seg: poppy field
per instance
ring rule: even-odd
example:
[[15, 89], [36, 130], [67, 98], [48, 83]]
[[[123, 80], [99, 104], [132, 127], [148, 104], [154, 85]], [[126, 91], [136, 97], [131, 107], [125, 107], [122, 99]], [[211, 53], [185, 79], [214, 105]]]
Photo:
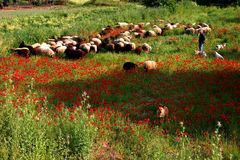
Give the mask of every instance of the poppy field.
[[[148, 8], [135, 4], [122, 3], [118, 6], [81, 6], [67, 7], [50, 11], [35, 13], [32, 17], [28, 12], [22, 11], [24, 16], [12, 14], [10, 20], [5, 12], [1, 18], [0, 27], [0, 101], [1, 105], [0, 112], [0, 159], [157, 159], [240, 159], [240, 46], [239, 7], [220, 8], [196, 6], [192, 4], [179, 5], [175, 13], [161, 8]], [[60, 57], [33, 56], [26, 58], [11, 54], [11, 48], [17, 47], [20, 42], [34, 43], [44, 41], [53, 36], [68, 35], [76, 35], [86, 36], [99, 31], [104, 27], [123, 21], [137, 23], [144, 22], [157, 23], [157, 19], [182, 23], [196, 23], [205, 22], [211, 25], [212, 31], [206, 35], [205, 51], [208, 57], [202, 57], [194, 54], [198, 44], [198, 35], [189, 35], [177, 30], [166, 32], [162, 36], [136, 39], [135, 43], [147, 42], [152, 46], [152, 50], [149, 54], [144, 52], [139, 55], [130, 52], [124, 53], [107, 52], [89, 53], [83, 58], [76, 60], [71, 60]], [[164, 118], [156, 117], [157, 107], [161, 103], [169, 108], [169, 116]], [[145, 60], [153, 60], [157, 62], [157, 69], [147, 72], [142, 68]], [[134, 62], [139, 66], [137, 71], [124, 72], [122, 68], [123, 64], [129, 61]], [[216, 59], [213, 54], [216, 44], [224, 43], [228, 46], [219, 52], [225, 59]], [[196, 13], [192, 13], [192, 8], [195, 8]]]

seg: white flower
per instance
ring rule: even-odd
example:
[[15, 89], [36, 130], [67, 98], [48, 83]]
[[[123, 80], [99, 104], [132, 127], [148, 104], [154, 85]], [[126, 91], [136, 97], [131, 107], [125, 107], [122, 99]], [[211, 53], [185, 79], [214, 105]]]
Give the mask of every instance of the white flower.
[[182, 127], [184, 123], [182, 121], [179, 123]]
[[217, 127], [220, 127], [218, 128], [222, 127], [222, 125], [220, 121], [217, 122]]

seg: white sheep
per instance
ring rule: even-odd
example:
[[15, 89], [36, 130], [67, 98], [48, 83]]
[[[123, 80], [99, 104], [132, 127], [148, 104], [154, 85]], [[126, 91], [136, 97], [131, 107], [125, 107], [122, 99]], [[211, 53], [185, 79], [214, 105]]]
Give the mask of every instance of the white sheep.
[[56, 48], [56, 53], [59, 54], [63, 54], [67, 48], [66, 46], [60, 46]]
[[121, 37], [130, 36], [130, 32], [128, 31], [126, 31], [120, 34]]
[[153, 37], [157, 36], [156, 32], [152, 30], [150, 30], [146, 32], [147, 36]]
[[161, 35], [162, 33], [162, 29], [156, 25], [154, 25], [153, 28], [154, 32], [158, 35]]
[[166, 29], [171, 30], [173, 29], [173, 26], [169, 23], [167, 23], [165, 27]]
[[36, 43], [30, 46], [34, 47], [32, 48], [35, 49], [41, 46], [41, 44], [40, 43]]
[[152, 48], [149, 44], [145, 43], [142, 45], [142, 50], [146, 52], [151, 52]]
[[147, 60], [149, 61], [145, 61], [144, 64], [144, 68], [146, 72], [147, 72], [151, 70], [156, 70], [157, 68], [157, 63], [155, 61]]
[[97, 33], [96, 38], [101, 39], [102, 37], [99, 33], [98, 35]]
[[224, 49], [226, 47], [226, 43], [222, 44], [220, 44], [216, 45], [216, 49], [219, 50]]
[[191, 27], [189, 28], [188, 28], [185, 30], [187, 34], [193, 34], [197, 31], [192, 27]]
[[82, 49], [87, 53], [91, 52], [90, 51], [90, 48], [91, 44], [89, 43], [84, 43], [80, 45], [81, 50]]
[[55, 55], [54, 51], [49, 47], [51, 46], [45, 43], [42, 43], [36, 50], [37, 54], [51, 56], [49, 57], [54, 57]]
[[126, 22], [118, 22], [118, 25], [122, 28], [126, 28], [130, 25]]
[[92, 42], [93, 41], [95, 45], [99, 46], [103, 43], [102, 42], [99, 38], [92, 38]]
[[94, 52], [95, 54], [98, 50], [97, 49], [97, 45], [93, 44], [95, 45], [91, 45], [90, 47], [90, 51]]

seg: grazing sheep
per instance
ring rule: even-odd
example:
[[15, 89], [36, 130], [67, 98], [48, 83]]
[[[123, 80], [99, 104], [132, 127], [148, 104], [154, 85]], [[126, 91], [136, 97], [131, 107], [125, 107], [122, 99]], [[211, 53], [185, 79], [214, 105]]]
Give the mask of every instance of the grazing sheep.
[[218, 53], [219, 52], [214, 51], [214, 55], [216, 59], [224, 59], [223, 56]]
[[145, 23], [143, 22], [142, 22], [138, 24], [139, 28], [142, 29], [145, 27]]
[[134, 37], [139, 38], [144, 36], [144, 33], [134, 32], [133, 35], [134, 33]]
[[125, 62], [123, 66], [123, 69], [125, 72], [130, 71], [136, 70], [138, 67], [138, 65], [132, 62]]
[[56, 44], [56, 42], [52, 41], [51, 41], [47, 43], [51, 46], [55, 46]]
[[36, 53], [40, 55], [46, 55], [52, 57], [56, 56], [55, 55], [54, 51], [52, 50], [48, 44], [44, 43], [42, 44], [36, 49]]
[[148, 53], [152, 50], [152, 48], [149, 44], [145, 43], [142, 45], [142, 50]]
[[186, 28], [185, 31], [187, 34], [194, 34], [196, 32], [194, 28], [192, 27], [188, 28]]
[[201, 29], [203, 27], [200, 25], [195, 26], [196, 29]]
[[97, 53], [98, 49], [97, 50], [97, 45], [94, 44], [90, 46], [90, 52], [92, 52]]
[[109, 51], [113, 52], [115, 49], [115, 44], [113, 43], [110, 43], [106, 44], [106, 49]]
[[157, 68], [157, 63], [155, 61], [147, 60], [149, 61], [145, 61], [144, 64], [144, 68], [146, 72], [147, 72], [151, 70], [156, 70]]
[[71, 46], [69, 46], [65, 51], [66, 57], [70, 59], [78, 59], [86, 55], [86, 53], [81, 49], [75, 49], [75, 47]]
[[160, 105], [159, 107], [158, 105], [157, 112], [157, 117], [160, 118], [168, 117], [169, 112], [168, 107], [164, 106], [165, 105]]
[[64, 39], [63, 42], [63, 44], [67, 46], [70, 45], [75, 45], [73, 46], [77, 45], [77, 42], [72, 39]]
[[56, 46], [62, 46], [63, 45], [63, 41], [57, 41], [56, 44]]
[[171, 24], [173, 28], [177, 28], [179, 25], [179, 23], [175, 23], [177, 24]]
[[18, 55], [23, 57], [28, 58], [30, 57], [30, 50], [26, 47], [22, 47], [24, 48], [19, 48], [13, 49], [14, 52], [18, 54]]
[[121, 28], [125, 28], [123, 29], [128, 28], [129, 24], [125, 22], [118, 22], [118, 26]]
[[85, 43], [83, 44], [81, 44], [79, 48], [86, 52], [87, 53], [91, 52], [90, 51], [90, 48], [91, 44]]
[[100, 39], [96, 38], [92, 38], [92, 42], [93, 41], [95, 45], [99, 46], [103, 43], [102, 42]]
[[211, 32], [211, 28], [209, 27], [203, 27], [201, 28], [205, 33], [210, 32]]
[[63, 40], [68, 39], [72, 39], [74, 37], [70, 36], [62, 36], [61, 39]]
[[173, 28], [173, 26], [169, 23], [168, 22], [165, 26], [166, 29], [168, 30], [172, 30]]
[[[19, 48], [28, 48], [30, 52], [30, 54], [36, 55], [36, 53], [34, 49], [31, 45], [26, 45], [24, 41], [22, 41], [19, 46]], [[19, 53], [19, 55], [20, 55], [20, 54]], [[29, 56], [30, 56], [30, 55], [29, 54]]]
[[138, 46], [137, 48], [136, 46], [135, 52], [136, 54], [140, 55], [142, 51], [142, 46]]
[[145, 25], [145, 26], [149, 26], [151, 23], [150, 22], [146, 22]]
[[127, 42], [125, 44], [125, 51], [132, 51], [136, 49], [136, 47], [135, 43]]
[[154, 37], [158, 35], [152, 30], [148, 30], [150, 31], [146, 31], [145, 35], [143, 36], [148, 37]]
[[66, 46], [60, 46], [55, 49], [57, 54], [63, 54], [67, 48]]
[[126, 31], [120, 34], [121, 37], [125, 37], [130, 36], [130, 32], [128, 31]]
[[131, 40], [131, 36], [124, 36], [123, 39], [125, 42], [130, 42]]
[[102, 37], [99, 33], [98, 35], [97, 33], [96, 38], [101, 39]]
[[116, 52], [120, 52], [124, 51], [125, 43], [120, 41], [121, 42], [115, 42], [115, 50]]
[[202, 27], [206, 27], [210, 28], [208, 24], [204, 23], [201, 24]]
[[156, 25], [154, 25], [153, 28], [154, 32], [158, 35], [161, 35], [162, 33], [162, 29]]
[[219, 50], [224, 49], [226, 47], [226, 43], [222, 44], [220, 44], [216, 45], [216, 49]]

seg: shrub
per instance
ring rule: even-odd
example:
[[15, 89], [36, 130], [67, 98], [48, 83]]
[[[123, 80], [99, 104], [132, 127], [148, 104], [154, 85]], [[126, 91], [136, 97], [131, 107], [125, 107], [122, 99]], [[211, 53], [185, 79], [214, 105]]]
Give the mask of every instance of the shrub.
[[70, 112], [63, 104], [63, 108], [62, 112], [56, 115], [55, 111], [51, 112], [47, 101], [38, 101], [39, 98], [35, 92], [33, 92], [30, 86], [28, 94], [21, 98], [17, 93], [12, 82], [6, 84], [6, 88], [5, 95], [0, 106], [0, 130], [1, 128], [0, 137], [0, 159], [89, 159], [90, 152], [96, 133], [96, 128], [91, 125], [93, 118], [88, 116], [87, 112], [83, 109], [86, 104], [85, 101], [81, 102], [83, 107], [76, 108], [75, 112]]

